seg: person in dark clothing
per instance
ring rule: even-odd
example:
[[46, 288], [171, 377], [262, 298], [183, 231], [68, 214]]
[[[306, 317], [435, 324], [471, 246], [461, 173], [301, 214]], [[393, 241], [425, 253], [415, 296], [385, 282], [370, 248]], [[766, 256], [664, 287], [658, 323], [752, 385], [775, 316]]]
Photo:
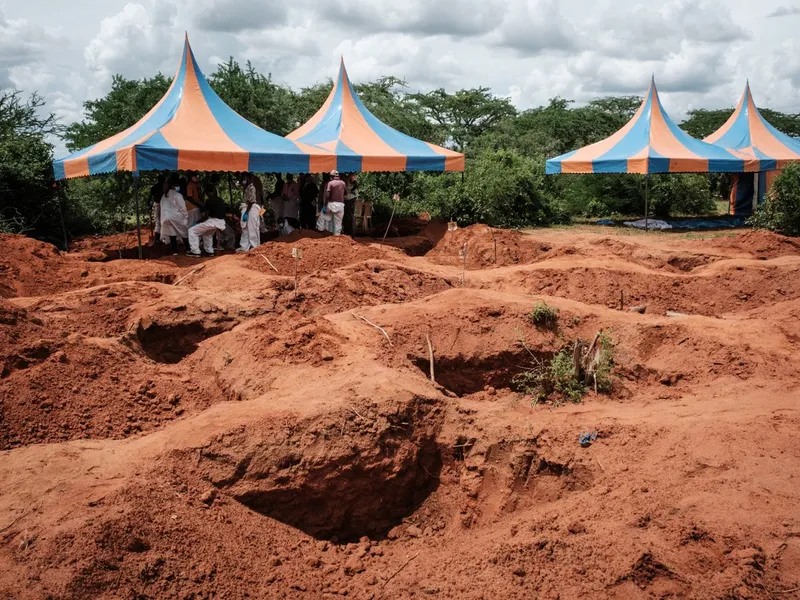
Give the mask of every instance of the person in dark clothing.
[[150, 239], [147, 246], [152, 246], [159, 241], [161, 227], [160, 222], [161, 217], [160, 212], [160, 207], [161, 199], [165, 192], [166, 178], [165, 174], [159, 174], [156, 183], [150, 189], [148, 201], [151, 216]]
[[284, 201], [283, 200], [283, 194], [285, 182], [284, 181], [281, 173], [276, 173], [276, 181], [274, 191], [268, 196], [273, 210], [274, 220], [274, 225], [278, 228], [280, 220], [284, 217], [283, 208]]
[[358, 199], [357, 184], [356, 178], [354, 174], [350, 174], [345, 176], [346, 189], [345, 194], [345, 205], [343, 223], [343, 234], [353, 236], [355, 232], [355, 207]]
[[316, 224], [317, 202], [319, 192], [319, 188], [313, 175], [306, 175], [301, 190], [300, 221], [301, 227], [305, 229], [314, 229]]

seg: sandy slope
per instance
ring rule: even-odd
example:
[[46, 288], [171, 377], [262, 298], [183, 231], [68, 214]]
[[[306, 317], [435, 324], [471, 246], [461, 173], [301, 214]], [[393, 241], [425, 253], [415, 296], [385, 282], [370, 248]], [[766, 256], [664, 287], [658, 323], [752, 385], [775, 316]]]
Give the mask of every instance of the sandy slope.
[[[625, 235], [581, 228], [518, 233], [477, 226], [447, 234], [436, 224], [387, 247], [344, 239], [301, 239], [263, 244], [256, 252], [193, 263], [187, 259], [105, 260], [129, 252], [132, 236], [89, 240], [71, 255], [23, 238], [0, 236], [0, 507], [0, 597], [5, 598], [563, 598], [800, 598], [800, 487], [794, 483], [799, 467], [800, 248], [791, 240], [754, 231], [721, 236]], [[616, 364], [612, 393], [586, 396], [582, 404], [534, 404], [511, 389], [511, 379], [531, 360], [527, 348], [546, 358], [576, 338], [591, 339], [601, 328], [614, 339]], [[542, 330], [526, 319], [535, 301], [543, 299], [560, 310], [557, 330]], [[304, 248], [296, 295], [291, 245]], [[428, 337], [434, 349], [437, 384], [429, 382]], [[598, 431], [597, 442], [585, 449], [577, 443], [584, 431]], [[644, 315], [627, 311], [630, 305], [647, 305]]]

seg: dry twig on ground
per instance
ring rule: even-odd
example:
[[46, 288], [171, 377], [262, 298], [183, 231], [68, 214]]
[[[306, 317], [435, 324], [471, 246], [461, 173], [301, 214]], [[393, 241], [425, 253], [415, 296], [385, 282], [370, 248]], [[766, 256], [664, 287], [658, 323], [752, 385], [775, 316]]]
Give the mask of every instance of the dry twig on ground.
[[177, 286], [182, 282], [192, 275], [198, 272], [204, 268], [205, 268], [205, 264], [203, 264], [192, 270], [191, 272], [177, 280], [177, 281], [172, 285]]
[[359, 319], [364, 321], [364, 322], [380, 331], [387, 340], [390, 346], [394, 346], [393, 345], [388, 335], [385, 330], [381, 327], [373, 323], [364, 317], [360, 315], [353, 313], [353, 316]]

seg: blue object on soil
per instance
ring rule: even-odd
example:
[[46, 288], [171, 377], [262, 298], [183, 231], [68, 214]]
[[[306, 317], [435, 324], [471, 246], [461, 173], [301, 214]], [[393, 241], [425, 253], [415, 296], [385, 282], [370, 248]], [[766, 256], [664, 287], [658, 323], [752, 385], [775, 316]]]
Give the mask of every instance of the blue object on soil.
[[588, 447], [596, 440], [598, 435], [597, 431], [581, 433], [579, 437], [579, 442], [582, 447]]

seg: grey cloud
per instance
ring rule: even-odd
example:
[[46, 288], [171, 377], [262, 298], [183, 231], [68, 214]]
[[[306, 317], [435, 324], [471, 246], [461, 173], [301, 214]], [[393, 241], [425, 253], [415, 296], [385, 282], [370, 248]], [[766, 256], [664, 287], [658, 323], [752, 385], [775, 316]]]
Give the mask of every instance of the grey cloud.
[[574, 26], [562, 13], [556, 0], [541, 0], [537, 2], [514, 2], [510, 4], [502, 24], [488, 38], [493, 45], [514, 49], [524, 56], [534, 56], [549, 50], [565, 51], [576, 49], [579, 43], [579, 36]]
[[662, 61], [638, 62], [632, 59], [610, 59], [598, 54], [585, 53], [581, 60], [576, 61], [571, 70], [585, 89], [597, 95], [620, 94], [642, 94], [646, 91], [650, 78], [654, 73], [659, 90], [668, 93], [685, 93], [704, 94], [716, 87], [725, 84], [732, 79], [731, 70], [725, 63], [725, 53], [711, 49], [687, 46], [682, 53], [673, 55]]
[[795, 5], [790, 6], [783, 6], [779, 7], [772, 12], [767, 16], [770, 18], [775, 18], [780, 17], [791, 16], [800, 14], [800, 7]]
[[289, 13], [286, 3], [278, 0], [205, 0], [192, 6], [196, 12], [193, 24], [202, 30], [210, 32], [236, 33], [267, 28], [279, 27], [288, 23]]
[[460, 37], [480, 35], [490, 31], [500, 24], [504, 11], [504, 4], [498, 0], [438, 0], [434, 2], [423, 0], [410, 0], [387, 7], [371, 0], [334, 0], [320, 4], [316, 9], [322, 17], [344, 28], [355, 29], [372, 33], [384, 31], [405, 33], [419, 37], [443, 35]]
[[584, 47], [588, 50], [595, 50], [608, 56], [624, 58], [630, 57], [642, 60], [661, 60], [670, 55], [681, 51], [688, 44], [723, 46], [748, 40], [751, 34], [733, 20], [731, 13], [725, 6], [713, 0], [690, 2], [683, 0], [674, 0], [662, 6], [650, 5], [639, 5], [624, 19], [620, 19], [614, 14], [605, 14], [591, 25], [590, 30], [600, 32], [597, 36], [583, 35], [582, 39], [586, 40]]

